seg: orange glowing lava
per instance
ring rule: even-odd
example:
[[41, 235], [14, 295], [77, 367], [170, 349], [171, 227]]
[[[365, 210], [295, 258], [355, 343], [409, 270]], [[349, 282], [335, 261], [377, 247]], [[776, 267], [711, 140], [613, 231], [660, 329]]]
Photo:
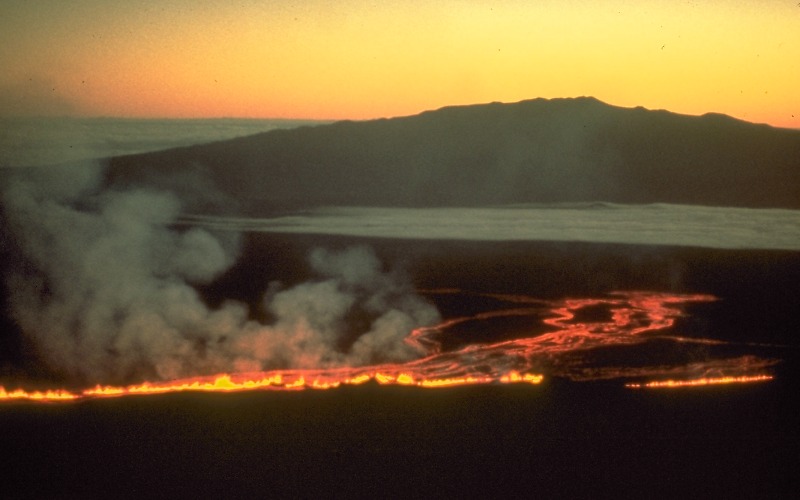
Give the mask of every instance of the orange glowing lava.
[[[736, 373], [736, 375], [690, 380], [686, 373], [699, 369], [698, 364], [671, 366], [597, 366], [591, 355], [608, 347], [638, 345], [653, 339], [680, 344], [691, 343], [717, 345], [726, 342], [661, 333], [674, 327], [676, 319], [684, 315], [682, 307], [688, 303], [714, 301], [714, 297], [700, 294], [684, 295], [650, 292], [617, 292], [604, 297], [547, 301], [524, 295], [480, 294], [508, 306], [447, 319], [440, 324], [413, 330], [405, 341], [418, 347], [425, 355], [409, 362], [356, 367], [339, 367], [304, 370], [299, 369], [205, 376], [174, 381], [150, 382], [127, 386], [98, 386], [74, 392], [63, 390], [33, 391], [0, 389], [0, 400], [67, 401], [95, 398], [194, 391], [199, 392], [227, 392], [253, 390], [280, 390], [329, 389], [347, 385], [358, 385], [371, 381], [380, 385], [397, 385], [430, 388], [496, 383], [520, 383], [539, 384], [545, 375], [580, 380], [681, 376], [687, 379], [626, 385], [629, 387], [671, 387], [764, 381], [773, 378], [765, 374], [752, 375], [752, 370], [760, 370], [775, 362], [750, 356], [716, 359], [708, 362], [719, 373]], [[514, 337], [496, 341], [468, 337], [450, 349], [443, 348], [444, 341], [456, 335], [455, 329], [471, 326], [473, 331], [483, 332], [496, 327], [496, 321], [521, 320], [530, 327]], [[430, 295], [470, 294], [458, 290], [445, 289], [424, 292]]]
[[80, 398], [81, 396], [65, 390], [28, 391], [21, 389], [10, 391], [6, 391], [4, 387], [0, 387], [0, 400], [21, 400], [44, 401], [65, 401], [74, 400]]
[[672, 380], [654, 381], [643, 383], [628, 383], [625, 387], [632, 388], [670, 388], [691, 387], [728, 384], [739, 384], [759, 382], [763, 382], [773, 380], [773, 377], [769, 375], [756, 375], [754, 376], [733, 376], [704, 378], [689, 380]]

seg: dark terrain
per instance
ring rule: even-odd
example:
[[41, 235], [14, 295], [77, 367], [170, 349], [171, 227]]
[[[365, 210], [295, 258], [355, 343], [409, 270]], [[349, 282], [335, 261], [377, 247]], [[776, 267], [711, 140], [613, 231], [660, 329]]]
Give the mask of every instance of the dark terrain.
[[[542, 385], [486, 386], [442, 389], [366, 386], [295, 393], [184, 394], [87, 401], [74, 404], [11, 404], [0, 406], [0, 439], [4, 452], [2, 487], [11, 497], [158, 496], [315, 497], [390, 496], [485, 496], [511, 494], [539, 497], [785, 497], [797, 492], [796, 468], [800, 442], [795, 411], [798, 375], [796, 298], [800, 292], [800, 260], [794, 252], [734, 251], [593, 244], [429, 242], [251, 234], [237, 265], [203, 292], [210, 302], [236, 294], [240, 300], [257, 301], [265, 279], [306, 280], [305, 253], [314, 245], [335, 248], [358, 243], [371, 245], [385, 262], [402, 262], [419, 288], [456, 287], [475, 291], [521, 293], [547, 298], [599, 295], [619, 288], [712, 293], [723, 300], [689, 307], [688, 317], [675, 328], [713, 338], [789, 344], [770, 351], [783, 357], [773, 382], [752, 385], [671, 390], [630, 390], [618, 380], [578, 383], [548, 378]], [[445, 315], [463, 314], [478, 304], [443, 304]]]

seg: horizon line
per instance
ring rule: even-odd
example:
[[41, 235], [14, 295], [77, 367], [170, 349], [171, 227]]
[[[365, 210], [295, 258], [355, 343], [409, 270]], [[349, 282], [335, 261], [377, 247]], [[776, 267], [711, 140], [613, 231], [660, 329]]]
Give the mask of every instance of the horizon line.
[[255, 116], [166, 116], [144, 115], [140, 116], [130, 115], [92, 115], [70, 114], [46, 115], [33, 114], [29, 115], [0, 115], [0, 120], [116, 120], [139, 121], [184, 121], [223, 120], [305, 122], [323, 124], [342, 122], [368, 122], [382, 120], [414, 117], [426, 113], [436, 112], [447, 109], [497, 105], [512, 105], [536, 101], [571, 101], [580, 100], [595, 101], [606, 106], [623, 109], [635, 110], [640, 109], [653, 112], [664, 112], [679, 116], [691, 117], [720, 116], [750, 124], [767, 126], [772, 128], [796, 131], [800, 131], [800, 127], [791, 127], [762, 122], [751, 121], [718, 111], [707, 111], [701, 114], [682, 113], [663, 108], [649, 108], [643, 105], [627, 106], [611, 104], [596, 97], [587, 95], [566, 97], [537, 97], [513, 101], [490, 101], [461, 104], [448, 104], [433, 108], [426, 109], [410, 114], [402, 114], [390, 116], [379, 116], [367, 118], [319, 118], [297, 117]]

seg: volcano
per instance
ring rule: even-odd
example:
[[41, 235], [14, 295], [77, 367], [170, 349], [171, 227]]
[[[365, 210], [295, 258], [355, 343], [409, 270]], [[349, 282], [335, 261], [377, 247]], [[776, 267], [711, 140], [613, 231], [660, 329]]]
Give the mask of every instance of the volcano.
[[[109, 181], [116, 184], [153, 183], [198, 199], [205, 211], [259, 215], [282, 209], [329, 205], [428, 207], [567, 202], [666, 203], [721, 206], [800, 208], [800, 131], [748, 123], [720, 114], [689, 116], [662, 111], [612, 106], [589, 97], [562, 99], [537, 99], [508, 104], [497, 103], [443, 108], [413, 116], [357, 122], [349, 121], [270, 132], [213, 143], [108, 159]], [[187, 178], [208, 173], [225, 198], [206, 197]]]

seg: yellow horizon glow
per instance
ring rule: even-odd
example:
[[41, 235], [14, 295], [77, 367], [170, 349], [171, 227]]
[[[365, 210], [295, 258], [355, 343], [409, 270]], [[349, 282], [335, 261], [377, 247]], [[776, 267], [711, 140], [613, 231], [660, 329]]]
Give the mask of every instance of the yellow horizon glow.
[[114, 2], [95, 0], [25, 2], [13, 0], [0, 6], [0, 92], [0, 114], [63, 114], [84, 116], [163, 117], [246, 117], [324, 119], [365, 119], [413, 114], [448, 105], [589, 95], [613, 105], [668, 110], [684, 114], [723, 113], [749, 121], [800, 129], [800, 6], [795, 2], [761, 0], [704, 2], [635, 1], [468, 1], [373, 3], [350, 0], [342, 2], [182, 1]]

